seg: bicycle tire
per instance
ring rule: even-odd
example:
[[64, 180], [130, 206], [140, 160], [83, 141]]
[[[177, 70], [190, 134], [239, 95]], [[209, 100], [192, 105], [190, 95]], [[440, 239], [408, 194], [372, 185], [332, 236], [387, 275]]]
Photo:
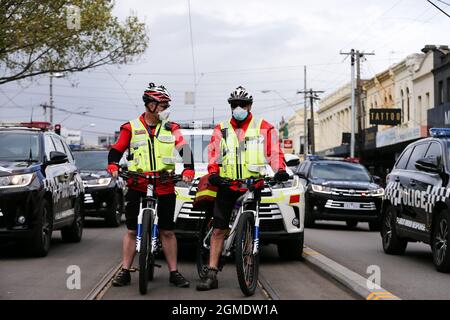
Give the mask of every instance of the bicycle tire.
[[205, 275], [205, 271], [209, 264], [209, 256], [210, 250], [203, 246], [203, 241], [207, 233], [212, 227], [211, 225], [212, 219], [211, 217], [205, 217], [200, 223], [200, 228], [198, 238], [196, 254], [196, 259], [197, 271], [201, 280]]
[[[154, 254], [151, 253], [151, 250], [148, 254], [147, 264], [148, 276], [148, 280], [149, 282], [153, 280], [154, 278], [155, 263], [155, 259], [156, 253]], [[149, 231], [150, 229], [149, 235], [153, 234], [152, 233], [154, 228], [154, 219], [153, 216], [151, 220], [150, 218], [150, 226]], [[150, 237], [150, 243], [149, 248], [151, 248], [151, 235]]]
[[150, 252], [151, 240], [151, 233], [152, 221], [150, 212], [147, 210], [143, 211], [142, 227], [141, 246], [139, 254], [139, 290], [142, 295], [147, 293], [149, 278], [149, 271], [148, 264]]
[[[235, 259], [238, 281], [242, 292], [247, 296], [252, 296], [255, 292], [257, 285], [259, 269], [259, 253], [253, 256], [254, 234], [254, 217], [252, 212], [243, 212], [239, 220], [236, 231], [235, 246]], [[247, 267], [249, 267], [247, 271]]]

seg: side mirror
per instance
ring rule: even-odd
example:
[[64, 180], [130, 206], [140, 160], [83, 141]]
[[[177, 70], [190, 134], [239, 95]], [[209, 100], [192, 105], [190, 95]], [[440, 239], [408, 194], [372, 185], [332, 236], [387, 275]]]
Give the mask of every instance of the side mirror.
[[373, 179], [376, 184], [380, 185], [382, 180], [381, 179], [379, 176], [372, 176]]
[[416, 169], [420, 170], [421, 171], [433, 173], [441, 173], [442, 170], [440, 164], [440, 159], [436, 157], [432, 156], [424, 158], [423, 158], [416, 161], [415, 165]]
[[298, 159], [293, 159], [291, 160], [286, 162], [286, 165], [289, 167], [296, 167], [300, 164], [300, 160]]
[[301, 179], [307, 180], [307, 179], [306, 175], [302, 172], [296, 172], [295, 174]]
[[68, 162], [68, 160], [67, 155], [61, 152], [57, 151], [51, 151], [50, 154], [50, 160], [46, 163], [49, 164], [62, 164]]

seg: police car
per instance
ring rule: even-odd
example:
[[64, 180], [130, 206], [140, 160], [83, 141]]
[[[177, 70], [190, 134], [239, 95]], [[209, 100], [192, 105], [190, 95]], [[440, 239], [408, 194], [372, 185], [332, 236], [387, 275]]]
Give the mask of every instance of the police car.
[[[271, 187], [267, 186], [263, 191], [260, 212], [260, 239], [262, 244], [277, 243], [279, 256], [284, 259], [298, 259], [302, 255], [304, 236], [304, 229], [303, 225], [304, 217], [304, 190], [299, 179], [290, 169], [286, 169], [291, 176], [289, 181]], [[199, 229], [199, 222], [204, 216], [203, 212], [193, 210], [193, 199], [196, 193], [199, 178], [207, 173], [208, 156], [207, 149], [214, 128], [208, 126], [196, 127], [191, 127], [187, 125], [181, 125], [181, 130], [184, 137], [189, 143], [194, 154], [196, 178], [191, 186], [183, 182], [179, 182], [176, 187], [177, 198], [175, 216], [176, 228], [175, 232], [177, 236], [195, 240]], [[176, 173], [181, 173], [183, 167], [182, 163], [177, 163]], [[268, 176], [273, 176], [274, 174], [270, 166], [267, 167]]]
[[408, 242], [423, 242], [431, 246], [434, 265], [439, 272], [450, 272], [449, 226], [450, 222], [450, 154], [450, 129], [441, 129], [435, 128], [430, 130], [430, 138], [423, 139], [408, 145], [398, 159], [392, 171], [387, 177], [387, 184], [382, 209], [382, 226], [381, 233], [383, 249], [388, 254], [403, 254], [406, 249]]
[[76, 168], [72, 154], [64, 140], [53, 132], [49, 132], [42, 129], [2, 125], [0, 129], [0, 240], [17, 240], [27, 252], [35, 256], [44, 256], [48, 253], [53, 230], [60, 230], [64, 242], [78, 242], [82, 240], [83, 224], [82, 206], [84, 189], [81, 178]]
[[104, 218], [107, 226], [112, 227], [118, 227], [121, 223], [121, 218], [125, 208], [125, 196], [127, 189], [126, 184], [122, 178], [113, 179], [111, 175], [106, 170], [108, 162], [108, 150], [80, 150], [73, 153], [85, 187], [84, 202], [84, 216], [99, 217]]
[[369, 174], [365, 167], [357, 163], [350, 161], [327, 159], [316, 157], [309, 157], [307, 160], [302, 162], [297, 171], [297, 175], [302, 178], [302, 182], [305, 186], [306, 190], [305, 200], [306, 204], [305, 221], [305, 227], [312, 227], [316, 220], [326, 220], [345, 221], [348, 227], [354, 228], [360, 222], [368, 222], [371, 231], [380, 231], [380, 213], [382, 198], [384, 191], [379, 184], [376, 183], [377, 179]]

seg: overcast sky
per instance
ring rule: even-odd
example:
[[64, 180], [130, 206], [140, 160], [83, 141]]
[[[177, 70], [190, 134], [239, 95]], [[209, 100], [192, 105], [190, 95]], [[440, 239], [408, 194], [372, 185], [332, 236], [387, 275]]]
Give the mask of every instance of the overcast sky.
[[[164, 84], [173, 96], [171, 120], [180, 122], [194, 119], [210, 122], [214, 111], [216, 123], [230, 115], [226, 99], [236, 86], [243, 85], [254, 95], [253, 113], [262, 116], [275, 124], [283, 116], [287, 119], [302, 102], [302, 96], [295, 93], [304, 87], [303, 65], [308, 65], [307, 87], [330, 93], [350, 80], [350, 61], [339, 53], [353, 48], [368, 52], [375, 52], [376, 56], [368, 56], [362, 67], [362, 77], [368, 78], [415, 52], [419, 52], [425, 44], [449, 44], [450, 19], [424, 0], [381, 0], [377, 1], [331, 0], [314, 1], [258, 0], [234, 1], [190, 0], [192, 30], [193, 58], [189, 22], [189, 2], [185, 0], [155, 1], [142, 0], [117, 0], [114, 12], [121, 20], [132, 12], [146, 23], [150, 40], [146, 53], [134, 65], [101, 67], [92, 71], [75, 74], [67, 78], [54, 79], [54, 106], [73, 111], [87, 111], [87, 116], [72, 115], [59, 111], [55, 111], [55, 122], [72, 129], [82, 129], [88, 141], [96, 141], [96, 135], [117, 131], [120, 124], [139, 115], [144, 110], [141, 96], [148, 83]], [[34, 120], [44, 119], [39, 104], [49, 102], [49, 77], [43, 77], [33, 82], [27, 81], [0, 86], [1, 121], [28, 120], [34, 105]], [[185, 105], [185, 92], [194, 90], [196, 86], [196, 105]], [[438, 5], [450, 13], [450, 4], [434, 0]], [[118, 120], [103, 120], [94, 117], [105, 117]], [[273, 90], [264, 95], [261, 90]]]

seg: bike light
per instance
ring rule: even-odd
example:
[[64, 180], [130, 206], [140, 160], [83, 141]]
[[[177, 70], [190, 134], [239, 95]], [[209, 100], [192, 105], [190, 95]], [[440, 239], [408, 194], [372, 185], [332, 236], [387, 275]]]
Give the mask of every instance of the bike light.
[[289, 203], [290, 205], [294, 204], [298, 204], [300, 201], [300, 195], [291, 195], [290, 198]]
[[24, 216], [19, 216], [17, 220], [18, 223], [23, 225], [24, 224], [26, 220]]
[[102, 205], [102, 207], [106, 208], [107, 207], [107, 203], [105, 202], [103, 202]]

